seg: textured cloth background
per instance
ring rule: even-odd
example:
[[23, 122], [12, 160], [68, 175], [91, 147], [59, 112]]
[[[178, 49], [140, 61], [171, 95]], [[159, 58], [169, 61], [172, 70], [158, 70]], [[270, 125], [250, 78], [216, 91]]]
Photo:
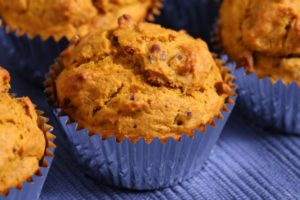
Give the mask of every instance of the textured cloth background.
[[[56, 126], [54, 132], [58, 135], [56, 156], [41, 196], [40, 200], [107, 199], [126, 199], [130, 200], [137, 199], [197, 199], [207, 199], [211, 200], [218, 199], [281, 199], [285, 200], [294, 199], [300, 199], [300, 137], [286, 135], [272, 131], [263, 131], [254, 126], [235, 111], [231, 117], [219, 141], [213, 151], [203, 170], [191, 179], [171, 188], [154, 191], [137, 192], [113, 188], [104, 186], [85, 175], [72, 158], [62, 132], [53, 118], [41, 89], [36, 88], [19, 78], [14, 71], [10, 69], [13, 80], [13, 91], [17, 92], [18, 96], [26, 95], [31, 97], [33, 102], [37, 104], [39, 109], [45, 110], [47, 116], [51, 118], [50, 123]], [[215, 5], [211, 1], [191, 0], [165, 0], [167, 5], [158, 21], [166, 26], [178, 29], [185, 28], [195, 36], [201, 36], [207, 40], [213, 23], [213, 17], [207, 18], [207, 16], [216, 14]], [[9, 51], [4, 44], [0, 44], [0, 64], [6, 67], [10, 67], [7, 58]], [[203, 7], [200, 2], [208, 7]]]

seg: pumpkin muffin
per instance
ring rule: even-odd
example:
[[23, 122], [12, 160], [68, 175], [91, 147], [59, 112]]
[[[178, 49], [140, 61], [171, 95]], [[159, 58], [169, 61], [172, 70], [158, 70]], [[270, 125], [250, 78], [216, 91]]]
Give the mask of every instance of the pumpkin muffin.
[[193, 136], [194, 129], [202, 129], [208, 124], [213, 124], [214, 117], [221, 117], [221, 112], [226, 100], [233, 92], [224, 77], [226, 73], [220, 62], [215, 60], [204, 41], [193, 38], [184, 32], [178, 32], [163, 28], [158, 25], [147, 23], [135, 23], [127, 14], [118, 19], [118, 27], [108, 31], [96, 30], [80, 40], [75, 41], [62, 53], [58, 62], [52, 67], [52, 71], [59, 70], [58, 74], [52, 75], [58, 107], [78, 123], [80, 127], [88, 128], [91, 133], [100, 133], [104, 138], [114, 136], [119, 140], [126, 138], [136, 141], [141, 137], [148, 142], [157, 137], [163, 141], [171, 137], [179, 139], [183, 133]]
[[270, 77], [273, 81], [282, 80], [285, 84], [289, 84], [294, 81], [300, 86], [300, 2], [297, 0], [263, 0], [224, 0], [220, 12], [220, 37], [223, 47], [233, 60], [236, 60], [240, 66], [245, 66], [249, 73], [255, 71], [260, 78], [265, 77]]
[[0, 16], [5, 24], [8, 25], [11, 30], [17, 30], [22, 35], [27, 33], [31, 36], [39, 35], [43, 38], [46, 39], [52, 36], [57, 40], [63, 37], [67, 37], [69, 39], [76, 35], [82, 36], [89, 32], [96, 26], [104, 28], [110, 28], [118, 25], [115, 22], [120, 15], [127, 13], [131, 13], [136, 20], [144, 20], [149, 13], [158, 13], [157, 9], [160, 5], [160, 2], [156, 0], [77, 0], [52, 0], [51, 2], [43, 0], [0, 0]]
[[9, 87], [8, 83], [10, 78], [7, 71], [1, 68], [0, 69], [0, 195], [6, 195], [9, 189], [18, 187], [38, 171], [40, 164], [45, 152], [46, 144], [44, 131], [39, 128], [38, 120], [38, 116], [34, 106], [28, 97], [19, 98], [15, 98], [8, 94], [7, 91]]

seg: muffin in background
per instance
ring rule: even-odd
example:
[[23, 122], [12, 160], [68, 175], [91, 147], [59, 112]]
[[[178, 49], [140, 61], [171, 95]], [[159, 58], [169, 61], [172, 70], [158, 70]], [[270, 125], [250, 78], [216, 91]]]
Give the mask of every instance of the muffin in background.
[[[33, 197], [38, 197], [41, 187], [46, 175], [41, 173], [41, 168], [48, 167], [45, 157], [49, 156], [53, 157], [46, 148], [50, 146], [54, 148], [54, 144], [49, 139], [54, 137], [49, 132], [49, 127], [44, 124], [46, 120], [39, 116], [34, 106], [28, 97], [16, 98], [8, 93], [10, 77], [7, 71], [0, 67], [0, 198], [9, 199], [37, 199]], [[31, 190], [21, 189], [26, 181], [34, 182], [30, 185]], [[33, 181], [32, 177], [36, 174], [39, 174], [40, 178]], [[18, 188], [19, 191], [15, 190], [11, 192], [12, 188]], [[26, 193], [32, 193], [29, 195]]]
[[246, 0], [242, 1], [234, 0], [224, 0], [220, 12], [220, 30], [221, 42], [225, 50], [233, 60], [237, 61], [239, 65], [245, 67], [248, 72], [256, 72], [259, 78], [270, 77], [273, 82], [281, 80], [286, 84], [296, 82], [300, 87], [300, 56], [299, 58], [300, 49], [299, 45], [300, 39], [299, 27], [300, 21], [300, 2], [296, 0], [288, 0], [276, 1], [268, 0], [264, 1], [254, 0]]
[[142, 21], [149, 17], [153, 19], [153, 14], [159, 14], [159, 9], [162, 3], [158, 0], [119, 0], [115, 1], [103, 0], [54, 0], [50, 2], [42, 0], [0, 0], [0, 18], [2, 22], [2, 26], [6, 29], [7, 33], [1, 40], [11, 40], [11, 46], [15, 48], [15, 52], [11, 56], [15, 62], [16, 68], [26, 79], [39, 85], [43, 82], [45, 73], [48, 71], [48, 67], [53, 63], [55, 58], [73, 37], [81, 37], [88, 33], [96, 27], [103, 29], [108, 29], [117, 26], [117, 18], [121, 15], [127, 13], [133, 13], [133, 18], [138, 21]]
[[[163, 28], [158, 25], [147, 23], [137, 23], [127, 14], [118, 19], [119, 27], [107, 31], [95, 30], [80, 40], [71, 44], [61, 55], [56, 64], [51, 67], [46, 83], [50, 98], [60, 111], [60, 115], [66, 114], [70, 122], [76, 122], [76, 126], [65, 124], [65, 118], [60, 116], [56, 113], [73, 145], [77, 159], [81, 162], [94, 177], [107, 184], [133, 189], [155, 189], [168, 186], [190, 177], [191, 174], [200, 169], [221, 132], [230, 112], [222, 113], [223, 110], [228, 111], [226, 104], [234, 102], [229, 98], [234, 94], [233, 88], [234, 84], [230, 82], [233, 78], [220, 60], [215, 59], [208, 49], [206, 43], [199, 39], [195, 39], [184, 32], [178, 32]], [[100, 149], [108, 145], [112, 154], [107, 155]], [[207, 125], [217, 126], [204, 134]], [[169, 164], [175, 168], [168, 172], [164, 171]], [[224, 113], [224, 119], [216, 123], [215, 118], [221, 118]], [[191, 165], [185, 169], [178, 166], [185, 166], [189, 161]], [[174, 159], [185, 155], [186, 159]], [[123, 174], [122, 168], [129, 168]], [[160, 155], [165, 159], [157, 159]], [[170, 147], [175, 151], [169, 152]], [[113, 158], [113, 164], [109, 163]], [[114, 177], [121, 181], [116, 181]]]
[[156, 0], [119, 0], [115, 1], [105, 0], [83, 0], [79, 1], [75, 0], [56, 0], [49, 2], [42, 0], [10, 0], [12, 1], [0, 0], [0, 16], [6, 26], [7, 25], [10, 31], [17, 30], [18, 34], [21, 35], [28, 34], [31, 38], [38, 35], [44, 40], [52, 37], [57, 41], [64, 37], [69, 40], [76, 36], [83, 36], [92, 30], [96, 27], [100, 28], [107, 29], [117, 26], [116, 21], [119, 16], [126, 13], [134, 13], [133, 18], [138, 21], [143, 21], [153, 9], [157, 9], [161, 4]]
[[300, 63], [300, 46], [299, 48], [300, 36], [299, 28], [300, 22], [300, 2], [296, 0], [285, 0], [277, 1], [267, 0], [263, 1], [255, 0], [224, 0], [220, 9], [219, 28], [220, 40], [224, 50], [228, 53], [231, 59], [237, 61], [238, 65], [244, 68], [249, 75], [242, 74], [236, 77], [240, 90], [240, 95], [241, 109], [253, 119], [264, 126], [270, 127], [274, 127], [284, 132], [300, 134]]

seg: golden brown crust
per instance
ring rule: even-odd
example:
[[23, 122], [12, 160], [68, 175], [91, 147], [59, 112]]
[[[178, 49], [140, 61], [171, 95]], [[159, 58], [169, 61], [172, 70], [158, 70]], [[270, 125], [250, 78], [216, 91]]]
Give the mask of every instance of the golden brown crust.
[[300, 68], [298, 63], [300, 54], [300, 2], [297, 0], [267, 0], [263, 1], [259, 0], [224, 0], [220, 12], [220, 35], [222, 44], [232, 59], [237, 60], [239, 64], [247, 67], [248, 71], [257, 70], [259, 77], [269, 76], [274, 81], [281, 79], [288, 84], [296, 80], [300, 86]]
[[46, 143], [44, 130], [40, 129], [40, 123], [39, 118], [34, 106], [28, 97], [19, 98], [15, 98], [6, 92], [2, 92], [0, 95], [0, 194], [6, 194], [9, 189], [17, 187], [24, 182], [38, 171], [40, 164], [45, 152]]
[[194, 128], [202, 128], [206, 125], [212, 123], [215, 117], [219, 115], [225, 103], [225, 99], [233, 93], [223, 78], [221, 70], [203, 41], [194, 39], [183, 32], [176, 32], [150, 23], [134, 23], [128, 15], [119, 18], [119, 28], [104, 32], [96, 31], [88, 35], [80, 41], [74, 42], [67, 50], [62, 53], [60, 60], [53, 68], [63, 68], [59, 75], [55, 79], [55, 90], [59, 107], [76, 121], [80, 127], [85, 127], [94, 133], [101, 133], [104, 138], [115, 135], [119, 141], [129, 137], [133, 142], [142, 137], [148, 142], [157, 137], [163, 140], [173, 137], [178, 140], [184, 132], [193, 137]]
[[70, 39], [76, 35], [82, 36], [92, 30], [95, 26], [107, 29], [117, 26], [116, 19], [121, 15], [127, 13], [132, 13], [135, 19], [141, 21], [158, 5], [158, 0], [75, 0], [53, 0], [50, 2], [42, 0], [0, 0], [0, 15], [5, 24], [9, 26], [11, 30], [18, 30], [21, 35], [27, 33], [32, 37], [39, 35], [44, 39], [46, 39], [52, 36], [57, 40], [61, 39], [63, 37]]

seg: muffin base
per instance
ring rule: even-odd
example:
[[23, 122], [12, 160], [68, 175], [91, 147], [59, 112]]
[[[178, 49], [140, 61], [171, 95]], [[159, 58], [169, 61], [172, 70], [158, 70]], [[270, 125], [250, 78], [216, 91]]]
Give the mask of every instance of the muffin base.
[[205, 133], [195, 130], [193, 139], [184, 135], [178, 142], [171, 138], [166, 143], [162, 143], [157, 137], [149, 144], [142, 139], [133, 144], [128, 138], [118, 143], [114, 136], [103, 141], [100, 133], [90, 137], [88, 129], [77, 130], [77, 123], [67, 124], [68, 116], [59, 117], [59, 108], [54, 112], [66, 133], [68, 138], [72, 145], [72, 152], [79, 163], [90, 176], [105, 184], [123, 188], [139, 190], [152, 190], [167, 187], [181, 182], [186, 179], [191, 178], [193, 174], [200, 170], [208, 157], [213, 146], [219, 137], [226, 122], [233, 108], [233, 105], [229, 105], [230, 112], [223, 112], [224, 120], [216, 119], [216, 127], [208, 126]]

